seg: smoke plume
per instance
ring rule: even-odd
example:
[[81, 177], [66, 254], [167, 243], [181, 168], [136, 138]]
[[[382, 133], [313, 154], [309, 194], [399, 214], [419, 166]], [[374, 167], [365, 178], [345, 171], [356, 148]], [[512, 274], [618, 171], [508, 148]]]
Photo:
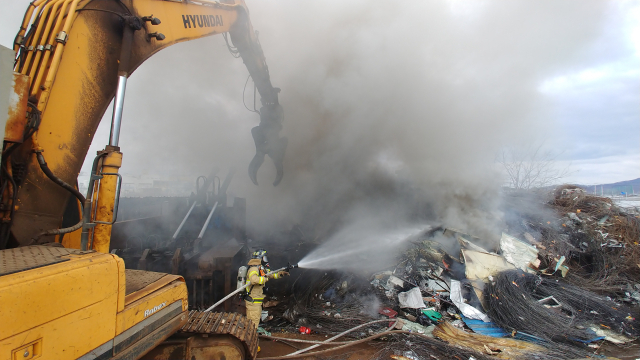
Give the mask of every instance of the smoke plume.
[[[144, 175], [172, 174], [189, 178], [208, 173], [214, 165], [239, 169], [229, 192], [247, 198], [248, 224], [255, 235], [300, 224], [311, 226], [316, 236], [326, 236], [354, 222], [363, 207], [407, 223], [429, 218], [482, 237], [497, 238], [501, 180], [494, 167], [495, 154], [501, 146], [515, 144], [544, 134], [554, 123], [548, 119], [549, 105], [537, 89], [543, 81], [590, 60], [590, 44], [597, 38], [605, 18], [605, 2], [532, 1], [416, 1], [412, 2], [279, 0], [275, 1], [248, 1], [253, 26], [258, 29], [274, 85], [281, 88], [280, 100], [286, 113], [283, 134], [289, 138], [284, 180], [278, 188], [270, 186], [276, 173], [268, 159], [259, 172], [259, 188], [250, 183], [245, 170], [255, 151], [250, 130], [260, 119], [243, 107], [242, 96], [247, 73], [241, 61], [231, 57], [221, 36], [180, 44], [157, 54], [139, 68], [129, 82], [121, 140], [124, 157], [123, 172]], [[246, 105], [253, 109], [253, 89], [250, 79], [245, 96]]]

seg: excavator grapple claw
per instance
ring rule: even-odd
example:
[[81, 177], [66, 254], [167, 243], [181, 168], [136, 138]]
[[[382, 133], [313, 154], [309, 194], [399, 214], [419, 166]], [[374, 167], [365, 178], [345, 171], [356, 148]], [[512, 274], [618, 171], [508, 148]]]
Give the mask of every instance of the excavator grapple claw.
[[251, 131], [256, 147], [256, 153], [249, 165], [248, 173], [250, 178], [255, 185], [258, 185], [257, 178], [257, 173], [264, 160], [265, 154], [271, 158], [275, 165], [277, 174], [273, 185], [276, 186], [281, 182], [284, 173], [283, 168], [283, 164], [284, 156], [288, 142], [286, 137], [280, 138], [279, 133], [282, 128], [282, 107], [277, 104], [263, 106], [260, 111], [261, 119], [260, 124], [252, 129]]

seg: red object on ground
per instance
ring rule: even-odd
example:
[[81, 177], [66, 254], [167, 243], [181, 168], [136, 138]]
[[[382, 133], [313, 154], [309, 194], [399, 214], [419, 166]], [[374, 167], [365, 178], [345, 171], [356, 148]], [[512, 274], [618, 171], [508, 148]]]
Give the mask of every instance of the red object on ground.
[[379, 310], [379, 314], [386, 316], [390, 318], [394, 318], [396, 317], [398, 313], [392, 309], [387, 307], [386, 307]]
[[310, 334], [310, 330], [311, 331], [309, 328], [302, 326], [299, 330], [301, 334]]
[[[392, 319], [396, 318], [398, 313], [392, 309], [388, 307], [386, 307], [379, 310], [379, 314], [389, 317], [391, 319]], [[389, 325], [389, 327], [393, 326], [394, 322], [390, 322]]]

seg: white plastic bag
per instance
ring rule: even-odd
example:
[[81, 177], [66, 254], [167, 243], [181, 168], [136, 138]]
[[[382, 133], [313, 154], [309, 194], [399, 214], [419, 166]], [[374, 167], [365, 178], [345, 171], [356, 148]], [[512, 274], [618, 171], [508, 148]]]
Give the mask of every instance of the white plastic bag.
[[424, 303], [420, 289], [416, 287], [406, 292], [399, 293], [398, 296], [399, 303], [401, 308], [414, 308], [412, 309], [426, 308], [426, 305]]

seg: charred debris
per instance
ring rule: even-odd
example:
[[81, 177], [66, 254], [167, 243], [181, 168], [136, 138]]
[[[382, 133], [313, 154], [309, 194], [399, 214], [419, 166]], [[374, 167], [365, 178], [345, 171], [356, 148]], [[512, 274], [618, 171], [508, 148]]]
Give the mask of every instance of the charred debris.
[[[377, 349], [378, 359], [546, 359], [604, 357], [608, 349], [617, 346], [637, 346], [640, 291], [640, 223], [638, 210], [619, 208], [608, 198], [594, 196], [575, 186], [564, 186], [547, 193], [515, 193], [507, 196], [507, 209], [501, 239], [484, 239], [444, 226], [432, 228], [402, 250], [394, 266], [374, 273], [364, 275], [335, 271], [299, 270], [285, 283], [274, 283], [270, 300], [264, 304], [262, 325], [265, 330], [263, 338], [276, 341], [285, 341], [279, 333], [314, 333], [330, 337], [337, 334], [345, 335], [318, 352], [310, 351], [304, 355], [336, 354], [339, 349], [366, 342]], [[304, 253], [311, 244], [297, 228], [288, 235], [294, 249], [278, 249], [290, 254]], [[283, 243], [273, 240], [271, 247]]]

